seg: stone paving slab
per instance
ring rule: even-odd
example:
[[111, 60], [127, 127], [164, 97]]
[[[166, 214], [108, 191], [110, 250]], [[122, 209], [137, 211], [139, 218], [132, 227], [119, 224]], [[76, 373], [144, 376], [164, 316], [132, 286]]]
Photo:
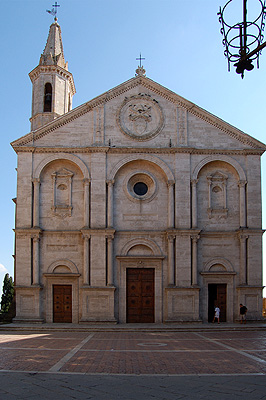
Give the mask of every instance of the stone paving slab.
[[175, 400], [183, 399], [186, 400], [233, 400], [237, 399], [242, 400], [261, 400], [266, 399], [266, 387], [265, 376], [256, 375], [232, 376], [157, 376], [103, 375], [89, 375], [35, 373], [18, 373], [2, 372], [0, 375], [0, 396], [1, 400], [22, 400], [26, 399], [35, 400], [71, 400], [75, 399], [86, 400]]

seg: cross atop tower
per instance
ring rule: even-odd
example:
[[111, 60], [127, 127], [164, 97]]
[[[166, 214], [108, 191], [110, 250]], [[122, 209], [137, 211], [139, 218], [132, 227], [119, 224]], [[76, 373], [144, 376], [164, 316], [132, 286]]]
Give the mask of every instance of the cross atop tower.
[[54, 16], [54, 20], [57, 21], [57, 8], [61, 6], [57, 3], [57, 2], [56, 0], [54, 5], [51, 6], [53, 7], [52, 10], [46, 10], [47, 12]]

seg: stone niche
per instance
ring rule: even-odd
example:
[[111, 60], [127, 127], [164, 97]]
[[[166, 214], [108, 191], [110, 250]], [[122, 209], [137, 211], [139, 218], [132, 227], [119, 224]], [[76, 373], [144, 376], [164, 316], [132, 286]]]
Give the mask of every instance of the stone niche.
[[227, 201], [227, 182], [228, 176], [220, 171], [216, 171], [216, 172], [207, 176], [208, 188], [208, 210], [207, 210], [209, 218], [213, 218], [215, 216], [221, 218], [226, 218], [228, 214]]
[[55, 215], [63, 218], [67, 216], [71, 216], [72, 212], [72, 180], [74, 173], [64, 168], [57, 171], [53, 172], [52, 176], [53, 194], [53, 199], [52, 210]]

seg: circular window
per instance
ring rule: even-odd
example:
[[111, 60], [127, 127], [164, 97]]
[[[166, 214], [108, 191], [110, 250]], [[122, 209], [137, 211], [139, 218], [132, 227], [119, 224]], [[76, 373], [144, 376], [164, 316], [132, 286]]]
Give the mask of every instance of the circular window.
[[150, 201], [154, 197], [156, 190], [156, 185], [155, 181], [153, 177], [150, 173], [138, 172], [134, 172], [131, 176], [127, 176], [125, 180], [125, 184], [124, 189], [128, 197], [132, 200], [139, 201], [139, 200], [144, 201]]
[[139, 196], [144, 196], [148, 191], [148, 186], [143, 182], [138, 182], [134, 185], [133, 189], [135, 193]]

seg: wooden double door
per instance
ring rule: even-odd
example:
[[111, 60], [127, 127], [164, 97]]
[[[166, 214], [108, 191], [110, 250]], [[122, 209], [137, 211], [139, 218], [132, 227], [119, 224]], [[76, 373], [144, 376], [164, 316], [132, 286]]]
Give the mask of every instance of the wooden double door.
[[126, 293], [127, 323], [154, 323], [154, 268], [128, 268], [126, 276]]
[[208, 287], [208, 321], [211, 322], [213, 321], [215, 307], [218, 306], [220, 309], [220, 322], [226, 322], [226, 305], [227, 289], [227, 285], [225, 284], [209, 284]]
[[72, 321], [72, 285], [53, 285], [53, 322], [58, 323], [71, 323]]

